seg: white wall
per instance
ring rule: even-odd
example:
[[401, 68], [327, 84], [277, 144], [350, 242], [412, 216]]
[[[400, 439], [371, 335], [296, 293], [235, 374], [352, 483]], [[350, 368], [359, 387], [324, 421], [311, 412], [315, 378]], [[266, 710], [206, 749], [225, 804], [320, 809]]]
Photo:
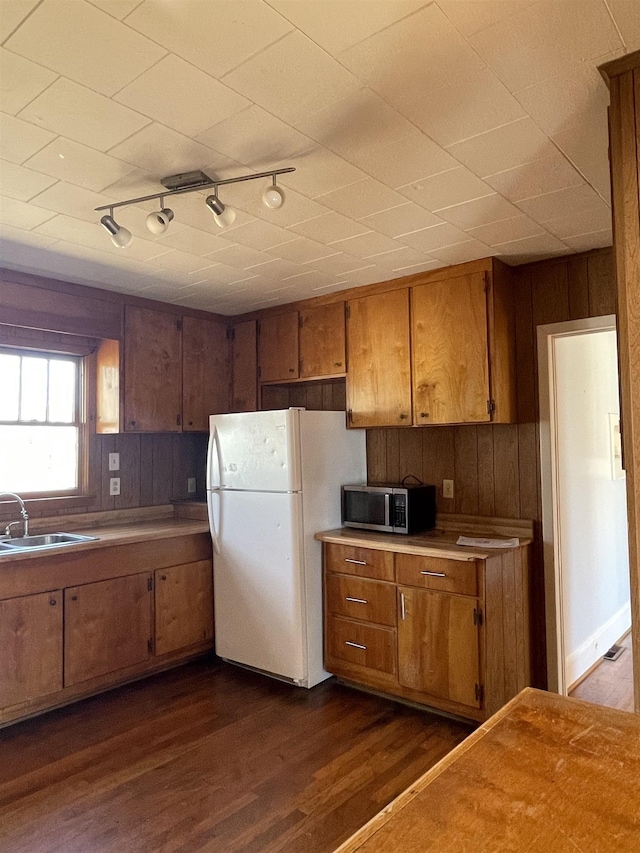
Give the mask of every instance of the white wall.
[[616, 331], [599, 331], [555, 338], [557, 491], [565, 646], [566, 683], [570, 687], [630, 626], [628, 552], [627, 547], [626, 484], [625, 478], [613, 479], [609, 413], [619, 413]]

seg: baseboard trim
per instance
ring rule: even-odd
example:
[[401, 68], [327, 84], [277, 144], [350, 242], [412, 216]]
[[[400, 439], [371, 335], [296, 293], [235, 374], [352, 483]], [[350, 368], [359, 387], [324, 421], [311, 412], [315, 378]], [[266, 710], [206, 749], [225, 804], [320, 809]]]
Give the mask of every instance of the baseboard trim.
[[567, 658], [565, 666], [565, 681], [568, 686], [568, 692], [576, 686], [603, 656], [605, 652], [623, 636], [627, 633], [631, 626], [631, 619], [630, 602], [627, 602], [606, 622], [595, 631]]

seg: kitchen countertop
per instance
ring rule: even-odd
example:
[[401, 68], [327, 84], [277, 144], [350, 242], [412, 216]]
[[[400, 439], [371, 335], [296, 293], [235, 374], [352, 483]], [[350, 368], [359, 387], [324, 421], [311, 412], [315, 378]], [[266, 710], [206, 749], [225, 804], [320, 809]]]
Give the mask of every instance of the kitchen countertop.
[[[430, 556], [463, 561], [470, 561], [478, 559], [486, 559], [502, 552], [505, 549], [494, 549], [460, 546], [455, 543], [461, 531], [437, 529], [413, 536], [377, 532], [344, 527], [316, 533], [315, 538], [322, 542], [368, 548], [375, 550], [385, 550], [422, 556]], [[519, 538], [519, 546], [528, 545], [533, 540], [526, 538]], [[465, 532], [463, 535], [473, 535], [487, 538], [487, 534]], [[489, 538], [508, 538], [488, 534]]]
[[503, 851], [534, 853], [613, 853], [635, 853], [640, 847], [640, 716], [528, 688], [526, 688], [340, 847], [335, 853], [492, 853]]

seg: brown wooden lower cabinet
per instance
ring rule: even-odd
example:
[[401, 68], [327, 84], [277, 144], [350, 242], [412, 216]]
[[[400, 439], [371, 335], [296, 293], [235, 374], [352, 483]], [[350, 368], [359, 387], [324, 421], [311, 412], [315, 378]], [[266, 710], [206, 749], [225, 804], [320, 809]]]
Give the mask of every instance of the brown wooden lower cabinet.
[[419, 545], [407, 546], [397, 553], [380, 545], [380, 535], [371, 538], [331, 531], [317, 536], [324, 541], [325, 668], [345, 680], [470, 719], [483, 721], [530, 683], [528, 596], [529, 544], [480, 557], [477, 553], [470, 557], [452, 546], [437, 557], [437, 549]]
[[[80, 552], [68, 557], [52, 555], [21, 564], [20, 573], [8, 572], [0, 580], [0, 725], [79, 699], [178, 662], [213, 648], [212, 560], [210, 535], [202, 533], [163, 539], [159, 548], [156, 540]], [[14, 576], [29, 594], [16, 596]], [[47, 591], [53, 577], [62, 587]], [[122, 565], [129, 567], [129, 573], [122, 575]]]
[[0, 705], [13, 705], [36, 697], [54, 693], [62, 689], [62, 590], [54, 590], [46, 593], [18, 597], [0, 601]]

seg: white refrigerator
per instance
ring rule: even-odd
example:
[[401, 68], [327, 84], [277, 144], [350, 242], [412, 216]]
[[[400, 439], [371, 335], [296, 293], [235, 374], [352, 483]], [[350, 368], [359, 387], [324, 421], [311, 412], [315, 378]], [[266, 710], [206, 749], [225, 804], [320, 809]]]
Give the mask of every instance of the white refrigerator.
[[323, 669], [321, 544], [313, 538], [316, 532], [341, 525], [341, 484], [366, 481], [365, 430], [346, 430], [344, 413], [292, 409], [210, 416], [210, 433], [207, 463], [207, 503], [214, 550], [214, 594], [216, 654], [226, 660], [305, 687], [312, 687], [330, 675]]

